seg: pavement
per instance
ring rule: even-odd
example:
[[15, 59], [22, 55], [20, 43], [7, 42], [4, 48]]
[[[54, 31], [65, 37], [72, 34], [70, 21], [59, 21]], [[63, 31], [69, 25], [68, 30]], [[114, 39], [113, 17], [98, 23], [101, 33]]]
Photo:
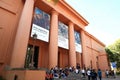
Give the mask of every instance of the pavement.
[[[104, 78], [101, 80], [120, 80], [120, 74], [118, 77], [117, 75], [114, 79], [114, 77]], [[98, 80], [99, 80], [99, 79], [98, 78]]]
[[[86, 75], [85, 79], [84, 76], [82, 79], [81, 74], [72, 73], [71, 72], [67, 78], [63, 78], [55, 79], [53, 80], [88, 80]], [[102, 80], [120, 80], [120, 75], [118, 76], [116, 76], [116, 78], [110, 76], [109, 78], [102, 78]], [[97, 80], [99, 80], [98, 78]]]

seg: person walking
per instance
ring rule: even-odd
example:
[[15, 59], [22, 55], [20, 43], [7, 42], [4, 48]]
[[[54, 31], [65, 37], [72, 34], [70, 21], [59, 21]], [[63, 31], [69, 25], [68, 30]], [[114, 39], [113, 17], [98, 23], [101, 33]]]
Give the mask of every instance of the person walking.
[[99, 80], [102, 80], [102, 73], [101, 69], [98, 69], [98, 76]]

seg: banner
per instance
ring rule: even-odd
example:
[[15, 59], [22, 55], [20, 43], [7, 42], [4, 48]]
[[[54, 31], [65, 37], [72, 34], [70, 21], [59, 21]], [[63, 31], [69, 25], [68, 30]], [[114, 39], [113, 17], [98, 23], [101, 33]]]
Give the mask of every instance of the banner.
[[35, 34], [37, 34], [37, 39], [47, 42], [49, 42], [49, 35], [50, 21], [50, 15], [49, 15], [38, 8], [36, 6], [35, 9], [34, 14], [32, 27], [31, 36], [32, 38], [33, 34], [37, 33]]
[[61, 22], [59, 20], [58, 27], [58, 46], [63, 48], [68, 49], [68, 26], [67, 26]]
[[77, 52], [82, 53], [81, 40], [80, 35], [81, 34], [76, 31], [74, 31], [75, 39], [75, 47]]
[[116, 68], [117, 66], [116, 67], [116, 62], [111, 62], [111, 64], [112, 68]]

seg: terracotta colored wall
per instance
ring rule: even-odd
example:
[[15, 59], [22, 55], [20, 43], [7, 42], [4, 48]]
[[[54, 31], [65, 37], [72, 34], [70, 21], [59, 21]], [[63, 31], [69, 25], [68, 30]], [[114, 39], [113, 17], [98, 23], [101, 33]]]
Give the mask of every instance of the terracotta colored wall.
[[49, 58], [48, 60], [49, 56], [48, 45], [43, 45], [45, 46], [40, 45], [40, 47], [39, 52], [40, 50], [39, 55], [39, 64], [38, 62], [39, 67], [48, 68], [49, 66], [48, 67], [48, 62]]
[[90, 63], [92, 59], [92, 57], [91, 48], [87, 47], [86, 50], [87, 56], [86, 63], [87, 61], [86, 66], [88, 68], [92, 67], [91, 66], [91, 63]]
[[80, 65], [80, 67], [82, 67], [81, 58], [81, 53], [77, 53], [76, 51], [76, 63], [79, 63]]
[[17, 80], [45, 80], [45, 71], [33, 70], [12, 70], [10, 71], [5, 72], [7, 73], [7, 74], [5, 79], [8, 80], [15, 80], [15, 74], [17, 76]]
[[7, 71], [6, 74], [7, 74], [5, 78], [7, 80], [14, 80], [15, 76], [15, 74], [18, 78], [16, 79], [21, 80], [25, 80], [25, 71], [19, 70], [20, 71], [14, 70], [12, 71]]
[[59, 56], [58, 60], [59, 59], [58, 61], [61, 61], [58, 63], [60, 63], [59, 67], [65, 68], [63, 67], [69, 66], [69, 55], [68, 50], [62, 49], [63, 48], [59, 48], [59, 53], [58, 58]]
[[25, 80], [45, 80], [45, 71], [32, 70], [34, 71], [30, 70], [32, 71], [26, 71]]
[[14, 41], [14, 40], [16, 33], [17, 26], [21, 12], [23, 5], [23, 4], [22, 0], [10, 0], [12, 1], [6, 0], [0, 0], [0, 66], [1, 64], [0, 68], [0, 76], [2, 72], [1, 71], [2, 69], [1, 68], [5, 68], [3, 67], [7, 65], [6, 64], [9, 66], [11, 59], [11, 55], [13, 47]]
[[[97, 69], [100, 68], [102, 70], [106, 69], [105, 68], [109, 69], [107, 57], [105, 56], [100, 57], [102, 56], [100, 55], [106, 55], [104, 48], [105, 48], [105, 45], [104, 45], [92, 36], [90, 34], [86, 33], [85, 37], [86, 35], [86, 52], [83, 54], [86, 54], [86, 56], [84, 56], [86, 60], [86, 62], [84, 63], [88, 69], [89, 68], [91, 67], [91, 64], [93, 69]], [[104, 64], [102, 67], [101, 64]], [[92, 65], [91, 63], [92, 60]], [[97, 58], [98, 56], [98, 60]]]
[[[108, 65], [108, 62], [107, 57], [105, 53], [101, 53], [101, 55], [99, 55], [99, 66], [104, 72], [106, 69], [110, 69]], [[102, 65], [101, 66], [101, 64], [102, 64]]]

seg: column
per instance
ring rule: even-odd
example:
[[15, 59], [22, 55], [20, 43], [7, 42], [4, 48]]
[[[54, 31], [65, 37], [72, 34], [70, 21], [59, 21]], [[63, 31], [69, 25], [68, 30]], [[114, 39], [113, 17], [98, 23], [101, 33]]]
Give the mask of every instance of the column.
[[58, 61], [58, 13], [56, 11], [52, 11], [51, 20], [50, 34], [49, 48], [49, 68], [55, 67], [57, 65]]
[[71, 22], [69, 22], [69, 63], [72, 68], [72, 66], [76, 67], [76, 55], [75, 46], [75, 42], [74, 29], [74, 24]]
[[85, 60], [86, 55], [85, 57], [86, 53], [85, 50], [86, 52], [86, 45], [85, 38], [85, 34], [83, 30], [81, 30], [81, 38], [82, 42], [81, 40], [82, 46], [82, 57], [81, 55], [82, 61], [82, 67], [83, 67], [87, 66], [85, 65], [86, 61], [85, 62], [86, 58]]
[[17, 33], [16, 34], [14, 46], [12, 55], [11, 64], [10, 63], [11, 68], [23, 68], [24, 66], [26, 54], [27, 46], [29, 38], [30, 30], [31, 26], [32, 16], [34, 4], [34, 0], [26, 0], [24, 6], [21, 16], [18, 27]]

